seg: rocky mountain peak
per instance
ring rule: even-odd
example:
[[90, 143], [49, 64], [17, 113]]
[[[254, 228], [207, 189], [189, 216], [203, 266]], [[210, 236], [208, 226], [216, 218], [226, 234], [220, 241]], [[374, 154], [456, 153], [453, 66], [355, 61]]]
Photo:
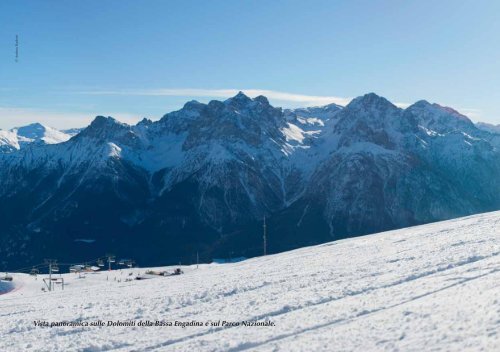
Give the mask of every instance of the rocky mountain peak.
[[354, 99], [347, 105], [345, 109], [354, 110], [358, 111], [361, 110], [366, 110], [364, 111], [373, 110], [383, 111], [390, 110], [397, 110], [398, 108], [387, 99], [378, 95], [374, 93], [369, 93], [362, 96], [358, 97]]
[[192, 100], [185, 103], [182, 109], [185, 110], [196, 111], [201, 109], [205, 107], [206, 105], [196, 100]]
[[153, 124], [153, 121], [152, 120], [147, 118], [143, 118], [140, 122], [137, 123], [137, 125], [142, 126], [149, 126]]
[[243, 106], [247, 105], [253, 101], [251, 98], [246, 95], [241, 91], [238, 91], [240, 92], [233, 97], [232, 97], [226, 100], [225, 101], [224, 103], [228, 105]]
[[130, 131], [131, 127], [128, 125], [120, 122], [110, 116], [106, 117], [100, 115], [95, 117], [91, 124], [80, 133], [76, 137], [89, 137], [99, 139], [102, 143], [111, 138], [116, 137], [122, 132]]
[[262, 104], [266, 105], [270, 105], [269, 101], [268, 101], [267, 97], [263, 96], [264, 95], [260, 95], [256, 97], [253, 100]]
[[94, 120], [92, 122], [89, 127], [98, 128], [104, 127], [106, 126], [110, 126], [115, 124], [119, 124], [119, 122], [117, 120], [110, 116], [104, 117], [106, 116], [98, 115], [100, 116], [96, 116]]
[[[347, 135], [353, 136], [356, 141], [364, 138], [371, 140], [375, 130], [377, 134], [381, 133], [383, 137], [377, 139], [389, 140], [388, 133], [392, 130], [401, 128], [403, 121], [401, 121], [402, 110], [386, 99], [373, 93], [370, 93], [354, 99], [343, 109], [338, 114], [339, 121], [335, 126], [336, 132], [346, 135], [346, 131], [350, 131]], [[348, 140], [352, 139], [346, 137]]]
[[430, 103], [424, 100], [421, 100], [405, 109], [405, 116], [410, 116], [415, 120], [418, 125], [435, 131], [441, 133], [445, 133], [460, 130], [468, 131], [476, 128], [471, 120], [457, 111], [451, 108], [434, 103]]

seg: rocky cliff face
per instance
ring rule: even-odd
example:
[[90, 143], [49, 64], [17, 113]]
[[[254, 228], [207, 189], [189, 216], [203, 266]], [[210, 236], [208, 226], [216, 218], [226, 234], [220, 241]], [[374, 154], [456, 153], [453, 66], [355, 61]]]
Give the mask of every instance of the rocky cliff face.
[[278, 251], [329, 240], [450, 218], [500, 208], [500, 155], [497, 134], [479, 129], [466, 117], [451, 109], [421, 101], [404, 110], [372, 93], [355, 99], [344, 108], [333, 104], [325, 107], [285, 110], [271, 106], [265, 97], [249, 98], [241, 93], [225, 101], [188, 102], [181, 110], [167, 114], [157, 122], [144, 120], [134, 126], [122, 124], [109, 117], [97, 117], [91, 125], [64, 143], [52, 144], [33, 143], [0, 155], [0, 236], [5, 245], [0, 248], [1, 265], [9, 268], [49, 256], [76, 262], [111, 251], [149, 265], [191, 260], [198, 250], [206, 260], [213, 256], [258, 255], [261, 251], [261, 219], [267, 216], [270, 251]]

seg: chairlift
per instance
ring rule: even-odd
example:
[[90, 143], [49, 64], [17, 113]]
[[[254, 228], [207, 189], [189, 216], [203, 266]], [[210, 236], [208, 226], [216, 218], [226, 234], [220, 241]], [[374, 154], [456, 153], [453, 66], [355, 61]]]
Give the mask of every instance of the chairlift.
[[115, 257], [109, 257], [108, 260], [110, 263], [114, 263], [115, 261]]
[[104, 265], [104, 263], [102, 259], [99, 259], [97, 260], [97, 264], [99, 267], [103, 267]]
[[39, 274], [39, 270], [37, 268], [33, 267], [30, 272], [30, 275], [35, 276]]
[[120, 259], [122, 260], [119, 260], [118, 264], [121, 265], [126, 265], [126, 260], [124, 259]]
[[59, 270], [58, 266], [52, 266], [51, 268], [52, 272], [59, 272]]

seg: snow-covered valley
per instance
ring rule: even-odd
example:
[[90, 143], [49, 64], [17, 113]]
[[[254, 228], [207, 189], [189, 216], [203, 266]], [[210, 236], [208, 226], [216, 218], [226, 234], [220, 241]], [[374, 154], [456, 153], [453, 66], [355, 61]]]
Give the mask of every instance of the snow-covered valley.
[[[0, 351], [230, 351], [256, 350], [263, 351], [380, 351], [427, 351], [431, 350], [462, 351], [499, 351], [500, 344], [500, 211], [334, 242], [231, 264], [207, 264], [182, 267], [184, 275], [129, 281], [125, 279], [144, 273], [148, 269], [138, 268], [88, 274], [83, 279], [77, 274], [62, 274], [66, 288], [48, 292], [41, 292], [43, 275], [13, 274], [14, 290], [0, 296]], [[270, 321], [273, 326], [138, 326], [139, 321], [165, 322]], [[89, 323], [99, 321], [135, 321], [136, 327], [105, 326], [47, 327], [35, 326], [34, 321], [58, 322], [63, 321]]]

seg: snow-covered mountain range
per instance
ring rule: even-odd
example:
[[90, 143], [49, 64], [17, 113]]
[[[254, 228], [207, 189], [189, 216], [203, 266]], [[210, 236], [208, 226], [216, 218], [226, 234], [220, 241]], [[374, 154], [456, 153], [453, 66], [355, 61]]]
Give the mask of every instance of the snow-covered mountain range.
[[0, 235], [5, 245], [0, 250], [4, 267], [50, 255], [90, 257], [110, 250], [126, 254], [147, 263], [189, 261], [198, 250], [203, 257], [224, 256], [253, 256], [261, 253], [262, 218], [267, 217], [270, 251], [279, 251], [336, 239], [500, 209], [500, 134], [478, 128], [470, 120], [453, 109], [422, 101], [402, 110], [384, 98], [372, 93], [357, 98], [344, 107], [333, 104], [323, 107], [285, 110], [271, 106], [265, 97], [250, 98], [241, 93], [225, 101], [215, 101], [205, 104], [194, 101], [154, 122], [145, 119], [133, 127], [99, 115], [87, 128], [61, 144], [34, 143], [0, 154]]

